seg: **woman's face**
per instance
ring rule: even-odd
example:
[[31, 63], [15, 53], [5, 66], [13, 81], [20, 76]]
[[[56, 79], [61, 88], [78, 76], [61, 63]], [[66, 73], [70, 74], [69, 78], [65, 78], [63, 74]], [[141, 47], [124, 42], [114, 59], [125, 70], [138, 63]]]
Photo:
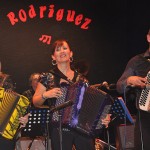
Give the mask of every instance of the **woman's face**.
[[58, 47], [56, 47], [53, 56], [52, 54], [52, 59], [56, 61], [58, 65], [58, 63], [70, 62], [70, 56], [71, 58], [73, 54], [69, 47], [69, 44], [68, 46], [67, 42], [64, 41], [62, 45]]
[[150, 34], [147, 34], [147, 40], [149, 44], [150, 42]]

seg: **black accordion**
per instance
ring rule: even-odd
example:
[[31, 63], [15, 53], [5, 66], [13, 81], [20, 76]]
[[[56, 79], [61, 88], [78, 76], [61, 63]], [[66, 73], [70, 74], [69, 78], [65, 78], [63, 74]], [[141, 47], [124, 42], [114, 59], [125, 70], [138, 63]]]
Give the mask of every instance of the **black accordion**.
[[22, 95], [20, 95], [12, 91], [8, 90], [5, 91], [4, 88], [0, 88], [0, 134], [4, 137], [8, 139], [13, 139], [15, 136], [19, 127], [19, 117], [25, 115], [27, 108], [28, 107], [30, 102], [29, 101], [27, 98]]
[[63, 125], [66, 125], [71, 128], [78, 130], [78, 131], [86, 134], [89, 135], [93, 134], [95, 131], [100, 129], [103, 127], [101, 119], [104, 119], [109, 112], [111, 108], [113, 101], [113, 100], [110, 95], [101, 90], [93, 88], [84, 83], [76, 83], [72, 85], [61, 85], [61, 89], [63, 93], [63, 96], [57, 99], [56, 102], [55, 107], [56, 107], [68, 101], [72, 101], [73, 105], [60, 110], [59, 112], [57, 111], [53, 113], [52, 117], [52, 121], [54, 122], [58, 122], [59, 118], [59, 114], [61, 114], [61, 120]]

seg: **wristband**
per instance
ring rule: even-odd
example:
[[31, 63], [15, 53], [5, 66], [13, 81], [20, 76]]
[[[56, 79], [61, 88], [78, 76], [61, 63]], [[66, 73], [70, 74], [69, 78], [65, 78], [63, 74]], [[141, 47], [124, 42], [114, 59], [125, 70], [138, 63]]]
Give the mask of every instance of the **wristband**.
[[42, 99], [45, 100], [48, 98], [44, 96], [44, 92], [42, 95]]

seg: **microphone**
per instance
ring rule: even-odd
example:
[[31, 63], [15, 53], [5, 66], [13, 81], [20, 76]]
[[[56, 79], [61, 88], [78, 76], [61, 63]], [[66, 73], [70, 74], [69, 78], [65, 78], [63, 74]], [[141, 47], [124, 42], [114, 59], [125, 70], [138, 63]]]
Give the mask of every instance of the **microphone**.
[[109, 89], [111, 90], [116, 89], [116, 84], [112, 83], [113, 84], [109, 84]]
[[73, 105], [73, 101], [69, 100], [70, 101], [67, 101], [59, 105], [54, 107], [51, 109], [50, 108], [50, 112], [54, 112], [67, 107]]
[[90, 85], [90, 87], [97, 88], [101, 87], [103, 85], [101, 83], [99, 84]]
[[109, 90], [110, 89], [109, 86], [108, 82], [104, 81], [102, 84], [102, 86], [103, 86], [107, 89]]

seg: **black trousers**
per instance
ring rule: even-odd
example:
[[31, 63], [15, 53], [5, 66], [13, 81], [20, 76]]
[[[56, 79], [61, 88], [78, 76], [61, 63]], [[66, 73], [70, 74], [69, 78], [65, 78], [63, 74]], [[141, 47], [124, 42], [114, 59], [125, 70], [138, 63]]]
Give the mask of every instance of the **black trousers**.
[[[73, 130], [68, 130], [65, 128], [63, 128], [62, 131], [62, 150], [72, 150], [73, 145], [75, 146], [76, 150], [95, 150], [95, 147], [93, 138], [89, 137], [90, 136], [83, 135]], [[52, 128], [51, 133], [52, 150], [60, 150], [59, 129], [57, 128]]]
[[135, 126], [135, 133], [134, 138], [135, 150], [143, 150], [142, 148], [142, 144], [144, 149], [145, 150], [150, 150], [150, 113], [143, 111], [139, 111], [137, 115]]
[[10, 140], [5, 138], [1, 136], [0, 137], [0, 150], [14, 150], [15, 149], [15, 145], [16, 141], [14, 140]]

